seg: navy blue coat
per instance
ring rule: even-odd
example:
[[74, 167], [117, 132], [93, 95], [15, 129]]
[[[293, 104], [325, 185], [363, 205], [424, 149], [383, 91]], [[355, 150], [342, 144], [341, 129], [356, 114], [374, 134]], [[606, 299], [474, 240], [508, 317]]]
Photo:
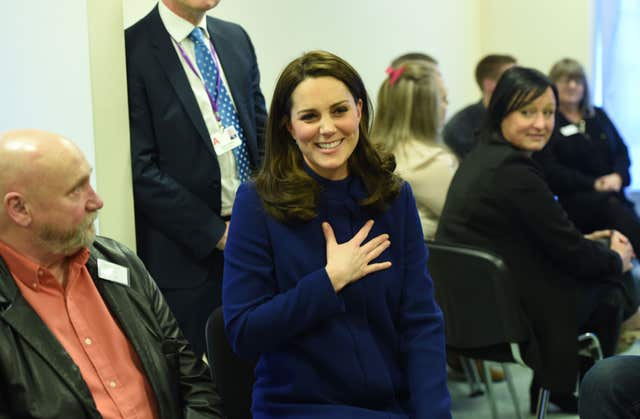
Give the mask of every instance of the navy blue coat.
[[[427, 253], [413, 196], [407, 182], [387, 211], [375, 214], [364, 210], [357, 204], [365, 195], [363, 183], [356, 177], [340, 181], [328, 181], [315, 176], [323, 187], [318, 206], [318, 216], [310, 221], [286, 224], [277, 221], [266, 213], [253, 184], [245, 184], [238, 191], [226, 249], [223, 288], [223, 305], [227, 334], [235, 351], [245, 357], [258, 357], [252, 409], [254, 418], [400, 418], [449, 419], [450, 400], [446, 384], [444, 325], [441, 311], [434, 301], [432, 283], [427, 270]], [[366, 276], [335, 293], [326, 271], [326, 245], [320, 224], [327, 220], [334, 230], [338, 244], [351, 239], [369, 218], [375, 221], [369, 239], [385, 232], [390, 235], [391, 246], [377, 259], [393, 261], [392, 267]]]

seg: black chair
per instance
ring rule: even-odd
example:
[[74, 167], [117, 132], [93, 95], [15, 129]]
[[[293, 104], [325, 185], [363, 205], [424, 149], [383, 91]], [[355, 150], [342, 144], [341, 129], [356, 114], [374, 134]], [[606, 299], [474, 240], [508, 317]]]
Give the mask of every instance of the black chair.
[[224, 414], [227, 419], [252, 419], [251, 412], [252, 389], [254, 381], [254, 374], [255, 362], [239, 358], [232, 350], [225, 334], [222, 307], [218, 307], [210, 316], [206, 325], [206, 333], [207, 355], [211, 371], [212, 379], [216, 382], [222, 398]]
[[[522, 417], [510, 372], [506, 363], [516, 363], [526, 365], [522, 359], [519, 345], [528, 341], [531, 334], [527, 319], [519, 304], [515, 284], [504, 261], [498, 256], [487, 251], [473, 247], [435, 242], [427, 242], [430, 254], [428, 264], [430, 273], [434, 280], [435, 297], [443, 312], [446, 326], [446, 342], [448, 349], [465, 357], [502, 363], [506, 379], [514, 404], [517, 417]], [[587, 353], [601, 358], [600, 346], [596, 336], [591, 333], [579, 336], [579, 342], [588, 341]], [[549, 390], [541, 388], [536, 416], [540, 419], [546, 417], [549, 395]], [[488, 368], [485, 363], [485, 382], [493, 417], [498, 417]]]

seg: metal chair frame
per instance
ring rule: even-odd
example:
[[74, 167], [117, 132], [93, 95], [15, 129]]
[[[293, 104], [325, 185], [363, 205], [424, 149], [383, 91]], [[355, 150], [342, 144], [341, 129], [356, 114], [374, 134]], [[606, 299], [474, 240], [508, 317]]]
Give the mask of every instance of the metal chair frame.
[[[531, 333], [526, 318], [518, 305], [515, 285], [511, 279], [508, 268], [501, 257], [485, 250], [467, 246], [437, 242], [426, 242], [430, 250], [429, 271], [434, 278], [435, 296], [443, 311], [446, 325], [446, 340], [449, 347], [464, 354], [463, 369], [470, 383], [471, 395], [483, 394], [477, 385], [480, 380], [475, 366], [471, 359], [489, 360], [501, 363], [518, 419], [522, 419], [522, 414], [510, 371], [507, 362], [525, 365], [520, 353], [519, 344], [527, 341]], [[580, 354], [592, 357], [597, 360], [602, 359], [602, 351], [597, 336], [591, 332], [578, 336], [578, 341], [588, 344], [581, 349]], [[467, 316], [458, 307], [465, 304], [474, 305], [483, 310], [492, 321], [491, 328], [483, 328], [482, 333], [478, 332], [478, 319], [473, 316]], [[485, 361], [484, 366], [484, 383], [493, 418], [499, 419], [489, 367]], [[550, 390], [541, 388], [538, 400], [536, 418], [544, 419], [547, 413]], [[488, 353], [484, 349], [499, 345], [503, 351], [500, 355]], [[462, 303], [452, 301], [452, 294], [458, 298], [462, 297]], [[465, 312], [475, 312], [472, 308]], [[470, 330], [473, 336], [468, 336]]]

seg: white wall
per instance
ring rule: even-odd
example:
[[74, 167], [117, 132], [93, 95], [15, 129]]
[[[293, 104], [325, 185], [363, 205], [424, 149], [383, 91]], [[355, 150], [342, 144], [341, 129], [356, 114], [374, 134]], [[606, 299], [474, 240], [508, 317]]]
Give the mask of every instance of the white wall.
[[517, 0], [482, 0], [483, 4], [482, 36], [482, 53], [498, 51], [512, 54], [518, 59], [521, 65], [535, 67], [547, 74], [554, 62], [565, 57], [571, 57], [581, 62], [591, 75], [593, 36], [593, 0], [537, 0], [533, 1]]
[[114, 238], [131, 247], [135, 247], [131, 177], [128, 146], [129, 142], [125, 77], [122, 4], [120, 0], [96, 1], [58, 0], [4, 1], [0, 18], [0, 58], [0, 132], [17, 128], [35, 128], [55, 132], [69, 138], [79, 145], [88, 160], [95, 169], [92, 181], [106, 205], [100, 213], [100, 233]]
[[[318, 48], [332, 51], [349, 61], [361, 74], [374, 101], [388, 63], [396, 56], [409, 51], [425, 51], [438, 59], [449, 89], [450, 114], [481, 97], [473, 77], [476, 62], [487, 53], [512, 53], [524, 65], [536, 67], [545, 73], [554, 61], [564, 56], [572, 56], [590, 66], [592, 0], [537, 0], [533, 2], [524, 0], [452, 0], [447, 2], [438, 0], [325, 0], [317, 2], [306, 0], [221, 0], [220, 4], [211, 11], [211, 15], [239, 23], [247, 30], [255, 45], [262, 77], [262, 88], [268, 104], [279, 73], [288, 62], [305, 51]], [[155, 5], [156, 0], [123, 0], [125, 26], [134, 23]]]
[[97, 189], [105, 201], [100, 217], [101, 234], [115, 238], [135, 250], [135, 227], [129, 137], [128, 104], [127, 100], [122, 1], [106, 1], [86, 0], [88, 7], [88, 17], [90, 52], [89, 56], [92, 88], [94, 138], [96, 155]]
[[49, 0], [27, 1], [3, 1], [0, 22], [1, 56], [0, 73], [0, 132], [15, 128], [37, 128], [58, 133], [74, 140], [82, 149], [90, 163], [94, 165], [93, 112], [89, 66], [89, 53], [86, 3], [68, 0], [54, 2]]

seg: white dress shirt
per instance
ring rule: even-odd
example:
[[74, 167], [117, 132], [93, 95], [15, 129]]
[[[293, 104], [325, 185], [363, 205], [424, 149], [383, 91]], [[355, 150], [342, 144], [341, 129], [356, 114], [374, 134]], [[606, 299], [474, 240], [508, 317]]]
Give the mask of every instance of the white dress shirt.
[[[221, 122], [217, 120], [214, 113], [202, 79], [199, 73], [196, 75], [179, 51], [176, 42], [180, 45], [191, 61], [195, 70], [199, 72], [195, 58], [194, 45], [189, 36], [195, 26], [172, 12], [163, 2], [159, 0], [158, 4], [160, 17], [167, 31], [173, 40], [174, 48], [182, 65], [194, 94], [209, 134], [210, 139], [216, 134], [223, 130]], [[237, 173], [236, 160], [233, 151], [229, 151], [221, 155], [217, 155], [221, 178], [221, 216], [230, 216], [237, 189], [241, 185]], [[234, 102], [221, 63], [218, 61], [221, 79]], [[206, 15], [197, 26], [203, 30], [206, 38], [210, 39], [206, 28]]]

